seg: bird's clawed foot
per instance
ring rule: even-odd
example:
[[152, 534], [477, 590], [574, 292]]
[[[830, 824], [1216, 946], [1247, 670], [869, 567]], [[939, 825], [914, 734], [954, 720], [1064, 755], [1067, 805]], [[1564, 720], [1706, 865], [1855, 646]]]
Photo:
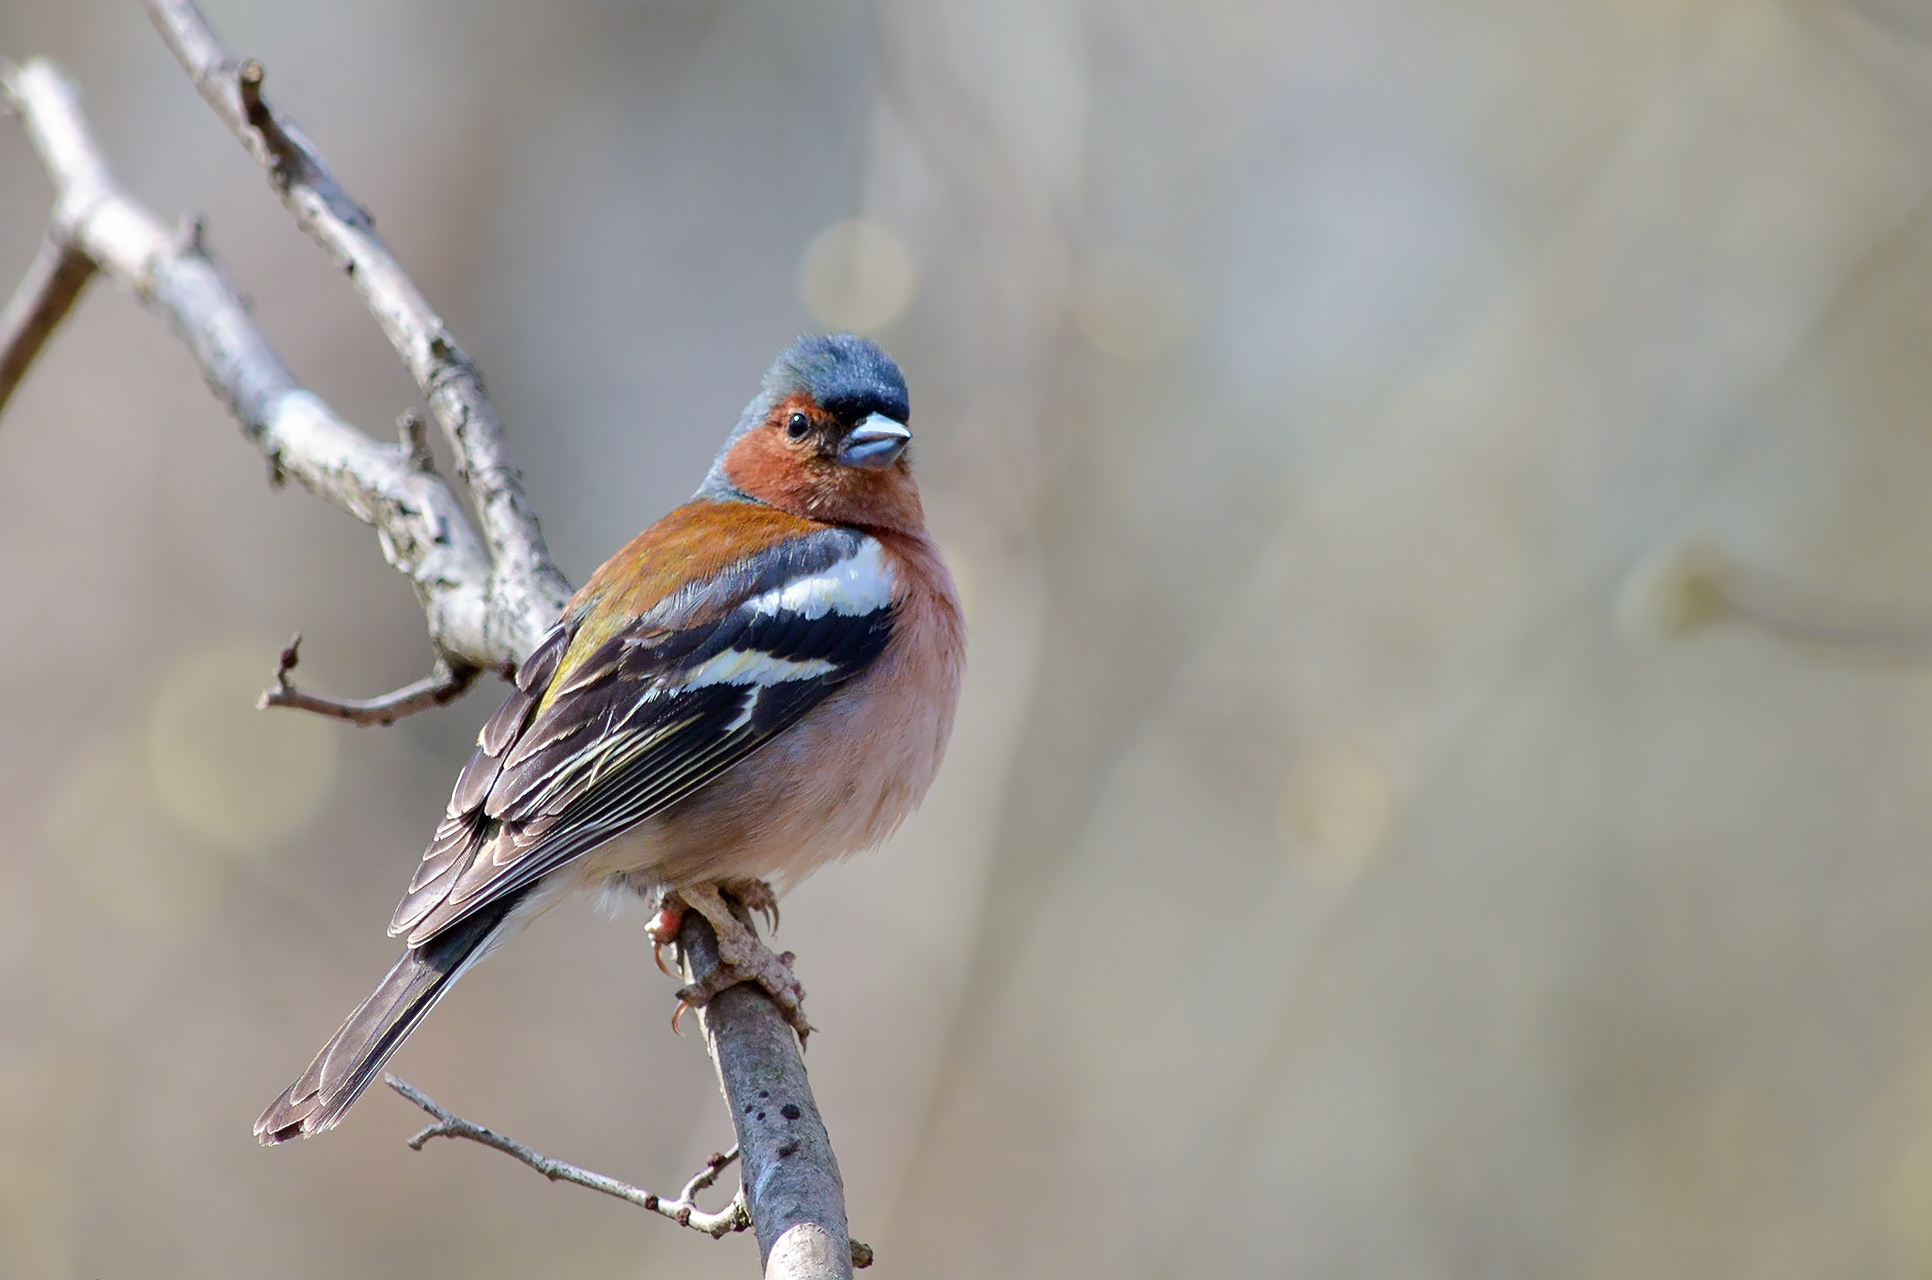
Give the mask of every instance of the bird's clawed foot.
[[724, 882], [723, 889], [738, 900], [744, 907], [763, 916], [767, 925], [767, 930], [775, 935], [779, 924], [780, 916], [777, 895], [769, 883], [763, 880], [748, 880]]
[[721, 991], [746, 982], [755, 983], [770, 996], [793, 1027], [803, 1044], [813, 1029], [803, 1013], [804, 989], [792, 972], [793, 952], [774, 954], [747, 931], [753, 948], [748, 961], [723, 961], [702, 980], [686, 985], [679, 990], [679, 1008], [674, 1012], [673, 1029], [677, 1029], [682, 1012], [688, 1008], [701, 1008]]
[[[661, 955], [662, 945], [675, 939], [685, 909], [697, 910], [714, 928], [718, 940], [720, 964], [704, 978], [679, 989], [679, 1004], [672, 1018], [675, 1031], [685, 1009], [705, 1006], [717, 993], [741, 983], [753, 982], [768, 994], [793, 1027], [803, 1045], [812, 1029], [803, 1012], [804, 989], [792, 971], [793, 953], [775, 953], [761, 942], [754, 931], [735, 916], [718, 888], [707, 884], [665, 895], [648, 929]], [[730, 890], [748, 909], [761, 912], [775, 929], [778, 916], [776, 897], [763, 881], [734, 883]]]

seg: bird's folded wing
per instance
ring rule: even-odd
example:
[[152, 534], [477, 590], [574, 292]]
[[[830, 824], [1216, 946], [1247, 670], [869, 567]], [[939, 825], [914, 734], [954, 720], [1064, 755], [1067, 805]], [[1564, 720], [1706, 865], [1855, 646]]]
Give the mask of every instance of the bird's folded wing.
[[516, 689], [487, 724], [389, 930], [413, 947], [667, 807], [752, 753], [878, 657], [892, 629], [893, 574], [876, 540], [848, 530], [826, 528], [763, 550], [613, 626], [588, 611], [559, 625], [519, 668]]

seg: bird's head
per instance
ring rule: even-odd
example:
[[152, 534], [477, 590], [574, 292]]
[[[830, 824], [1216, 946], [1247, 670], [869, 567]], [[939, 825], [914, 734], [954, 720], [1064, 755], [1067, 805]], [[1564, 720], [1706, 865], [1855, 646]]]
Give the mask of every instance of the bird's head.
[[760, 394], [752, 401], [713, 464], [698, 497], [749, 498], [810, 519], [831, 523], [913, 531], [923, 528], [923, 513], [907, 455], [909, 406], [905, 379], [896, 364], [873, 342], [849, 333], [804, 337], [780, 355], [767, 373]]

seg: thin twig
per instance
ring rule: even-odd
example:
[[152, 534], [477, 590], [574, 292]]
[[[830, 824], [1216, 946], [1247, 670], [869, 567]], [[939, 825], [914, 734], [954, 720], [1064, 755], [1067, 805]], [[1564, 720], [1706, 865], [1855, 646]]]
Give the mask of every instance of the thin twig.
[[94, 263], [85, 255], [50, 233], [18, 288], [0, 313], [0, 412], [38, 354], [74, 304], [95, 271]]
[[150, 17], [209, 105], [256, 159], [294, 219], [343, 270], [411, 374], [457, 454], [494, 567], [485, 622], [491, 645], [506, 657], [522, 657], [551, 625], [571, 592], [553, 564], [495, 410], [476, 367], [378, 235], [368, 213], [344, 191], [324, 159], [298, 127], [263, 96], [264, 69], [255, 59], [238, 63], [192, 0], [145, 0]]
[[388, 1073], [384, 1077], [391, 1088], [437, 1120], [410, 1138], [406, 1144], [419, 1152], [429, 1140], [440, 1137], [472, 1141], [505, 1153], [553, 1181], [569, 1182], [624, 1201], [715, 1238], [749, 1229], [753, 1223], [741, 1189], [723, 1210], [710, 1214], [696, 1205], [695, 1194], [711, 1187], [725, 1168], [738, 1159], [738, 1146], [709, 1157], [703, 1169], [691, 1178], [677, 1197], [668, 1199], [631, 1184], [549, 1157], [511, 1138], [457, 1116], [399, 1077]]
[[478, 674], [474, 668], [454, 668], [439, 657], [429, 677], [372, 699], [338, 699], [301, 690], [290, 681], [289, 674], [298, 664], [301, 635], [297, 633], [280, 653], [274, 685], [262, 692], [257, 708], [288, 707], [360, 725], [388, 725], [398, 719], [448, 704], [466, 692]]

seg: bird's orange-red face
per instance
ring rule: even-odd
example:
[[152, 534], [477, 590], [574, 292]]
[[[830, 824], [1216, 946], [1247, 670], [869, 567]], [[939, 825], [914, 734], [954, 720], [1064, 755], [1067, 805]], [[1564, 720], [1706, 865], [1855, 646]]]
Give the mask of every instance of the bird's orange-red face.
[[850, 422], [823, 409], [809, 393], [798, 392], [778, 402], [760, 425], [743, 435], [724, 458], [724, 475], [736, 487], [753, 498], [804, 518], [835, 524], [913, 531], [923, 528], [923, 511], [905, 450], [911, 436], [903, 424], [875, 412]]

